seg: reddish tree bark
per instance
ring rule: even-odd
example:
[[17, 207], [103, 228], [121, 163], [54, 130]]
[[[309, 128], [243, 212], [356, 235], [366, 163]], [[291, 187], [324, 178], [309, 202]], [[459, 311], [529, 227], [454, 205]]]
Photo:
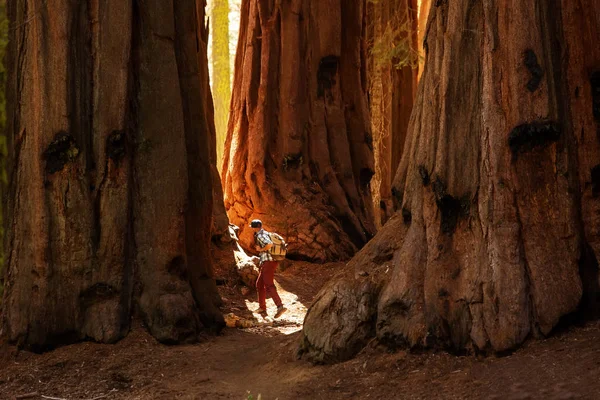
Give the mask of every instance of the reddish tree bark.
[[248, 246], [251, 242], [251, 231], [245, 227], [252, 218], [261, 218], [268, 229], [277, 230], [290, 241], [289, 257], [318, 261], [347, 259], [372, 236], [374, 231], [369, 183], [373, 174], [372, 138], [370, 130], [366, 100], [364, 29], [365, 5], [363, 0], [350, 2], [338, 0], [295, 0], [291, 1], [243, 0], [229, 127], [222, 172], [226, 207], [231, 221], [242, 228], [240, 240]]
[[202, 328], [219, 328], [224, 322], [214, 303], [218, 300], [209, 255], [212, 196], [209, 149], [210, 136], [206, 63], [205, 52], [204, 1], [145, 1], [36, 2], [21, 0], [10, 2], [11, 40], [9, 52], [9, 110], [10, 192], [8, 198], [6, 287], [3, 302], [3, 332], [11, 342], [36, 349], [87, 338], [112, 343], [128, 333], [131, 315], [141, 315], [150, 332], [163, 343], [194, 340]]
[[562, 317], [598, 300], [599, 201], [600, 50], [596, 42], [600, 32], [600, 3], [591, 0], [533, 1], [494, 0], [485, 2], [465, 1], [438, 1], [431, 12], [426, 39], [427, 60], [412, 116], [403, 157], [395, 179], [396, 209], [408, 211], [408, 219], [398, 212], [377, 235], [351, 262], [351, 272], [323, 289], [307, 313], [302, 350], [316, 361], [334, 361], [350, 357], [374, 337], [389, 345], [415, 348], [440, 347], [458, 350], [501, 351], [515, 348], [528, 338], [549, 335]]

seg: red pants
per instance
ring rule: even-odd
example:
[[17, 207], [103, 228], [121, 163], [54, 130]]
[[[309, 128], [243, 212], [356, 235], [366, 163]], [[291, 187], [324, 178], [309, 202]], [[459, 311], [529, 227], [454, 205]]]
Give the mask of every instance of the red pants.
[[256, 284], [259, 300], [259, 307], [266, 310], [266, 293], [270, 296], [274, 302], [278, 307], [282, 305], [282, 302], [277, 292], [274, 282], [274, 275], [278, 265], [278, 261], [265, 261], [262, 265]]

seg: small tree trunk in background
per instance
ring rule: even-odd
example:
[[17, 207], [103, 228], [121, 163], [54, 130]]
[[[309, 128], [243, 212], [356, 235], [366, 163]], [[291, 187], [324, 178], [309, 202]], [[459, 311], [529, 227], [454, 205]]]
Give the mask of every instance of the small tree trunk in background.
[[373, 337], [391, 346], [450, 348], [455, 350], [502, 351], [515, 348], [528, 338], [549, 335], [562, 317], [586, 305], [597, 303], [599, 291], [597, 256], [600, 252], [600, 46], [600, 3], [593, 0], [530, 1], [492, 0], [484, 2], [462, 1], [438, 1], [432, 9], [426, 39], [427, 61], [410, 123], [408, 138], [394, 184], [396, 209], [407, 213], [397, 213], [368, 245], [351, 261], [352, 271], [323, 288], [305, 317], [303, 349], [313, 360], [335, 361], [353, 356]]
[[391, 184], [396, 170], [400, 162], [416, 89], [419, 60], [417, 37], [417, 2], [413, 0], [383, 0], [376, 3], [369, 2], [367, 8], [369, 56], [369, 87], [371, 118], [375, 155], [375, 173], [372, 186], [376, 226], [381, 227], [393, 213], [392, 190]]
[[9, 58], [8, 92], [10, 192], [8, 198], [7, 270], [3, 314], [3, 331], [11, 342], [37, 349], [88, 338], [111, 343], [126, 335], [134, 309], [139, 312], [150, 332], [161, 342], [193, 341], [202, 328], [219, 328], [224, 322], [214, 304], [217, 298], [209, 254], [212, 195], [209, 149], [208, 92], [202, 85], [207, 79], [207, 66], [198, 64], [198, 48], [205, 50], [205, 37], [199, 35], [198, 24], [204, 22], [204, 1], [116, 2], [42, 2], [32, 8], [30, 1], [18, 0], [8, 5], [12, 25]]
[[217, 136], [216, 141], [217, 165], [221, 165], [223, 159], [225, 138], [227, 134], [227, 124], [230, 106], [231, 94], [230, 75], [231, 77], [230, 60], [229, 37], [229, 4], [228, 0], [213, 0], [212, 4], [210, 17], [211, 27], [213, 86], [213, 96], [215, 108], [215, 127]]
[[[208, 28], [203, 20], [199, 20], [198, 27], [199, 48], [198, 55], [198, 65], [202, 68], [201, 73], [202, 80], [201, 83], [202, 96], [207, 99], [205, 110], [208, 127], [210, 134], [210, 149], [211, 171], [213, 195], [213, 205], [212, 226], [211, 231], [213, 240], [220, 240], [229, 241], [229, 222], [224, 205], [222, 185], [218, 168], [222, 159], [222, 147], [224, 143], [224, 136], [226, 132], [226, 126], [223, 131], [223, 137], [219, 139], [215, 126], [215, 107], [211, 90], [207, 53], [208, 53]], [[198, 15], [204, 15], [204, 10], [205, 6], [204, 2], [197, 1]], [[221, 149], [218, 151], [218, 143], [221, 142]], [[228, 113], [228, 104], [225, 112]], [[229, 61], [229, 54], [227, 54], [228, 59]]]
[[246, 245], [250, 244], [252, 233], [246, 226], [253, 217], [262, 219], [267, 228], [280, 233], [290, 241], [289, 257], [317, 261], [347, 259], [374, 234], [370, 181], [374, 171], [371, 134], [366, 99], [366, 65], [364, 41], [365, 17], [364, 1], [318, 0], [297, 0], [281, 2], [270, 2], [262, 0], [245, 0], [242, 4], [242, 17], [235, 72], [233, 97], [222, 173], [226, 207], [231, 221], [242, 228], [240, 239]]
[[424, 69], [425, 55], [425, 50], [423, 44], [425, 37], [429, 13], [431, 6], [431, 0], [418, 0], [418, 40], [417, 38], [419, 53], [419, 61], [418, 76], [418, 80], [420, 80]]

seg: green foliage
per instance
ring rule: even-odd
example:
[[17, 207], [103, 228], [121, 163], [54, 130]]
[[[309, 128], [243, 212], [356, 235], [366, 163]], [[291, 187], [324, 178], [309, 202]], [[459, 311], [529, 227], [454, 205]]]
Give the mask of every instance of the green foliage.
[[261, 400], [262, 398], [261, 394], [258, 394], [256, 398], [252, 395], [250, 391], [247, 391], [247, 395], [246, 400]]
[[[391, 17], [390, 21], [382, 28], [381, 32], [374, 37], [371, 44], [370, 49], [371, 56], [375, 62], [376, 67], [383, 67], [391, 64], [394, 68], [401, 69], [407, 66], [417, 69], [420, 59], [418, 48], [414, 46], [411, 39], [414, 33], [412, 22], [405, 13], [398, 13]], [[369, 0], [370, 3], [377, 4], [382, 0]]]

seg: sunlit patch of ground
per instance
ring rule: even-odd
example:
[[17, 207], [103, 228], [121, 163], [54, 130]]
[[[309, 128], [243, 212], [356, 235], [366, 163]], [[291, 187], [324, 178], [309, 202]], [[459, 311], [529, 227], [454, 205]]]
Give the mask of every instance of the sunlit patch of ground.
[[[244, 299], [246, 310], [240, 310], [237, 306], [236, 309], [243, 312], [235, 312], [232, 307], [232, 312], [225, 314], [225, 319], [228, 328], [242, 329], [248, 332], [270, 337], [281, 334], [288, 335], [300, 331], [308, 308], [300, 302], [297, 295], [284, 289], [276, 283], [277, 290], [287, 311], [275, 319], [277, 308], [271, 300], [267, 298], [267, 313], [260, 314], [254, 311], [259, 308], [258, 302], [254, 299], [248, 298]], [[249, 315], [245, 318], [241, 315]]]
[[[233, 273], [227, 276], [227, 284], [219, 287], [220, 294], [224, 302], [222, 310], [229, 325], [227, 329], [238, 329], [246, 332], [269, 337], [292, 334], [301, 330], [308, 306], [324, 282], [328, 280], [337, 272], [344, 267], [344, 263], [334, 263], [318, 265], [301, 262], [288, 262], [284, 271], [278, 271], [275, 276], [275, 282], [278, 293], [287, 311], [278, 318], [274, 318], [277, 308], [271, 299], [267, 297], [267, 314], [263, 315], [253, 312], [259, 308], [257, 294], [255, 289], [245, 287]], [[220, 271], [221, 275], [225, 276], [228, 271]]]
[[277, 309], [272, 300], [267, 299], [267, 315], [258, 314], [253, 311], [259, 308], [257, 300], [246, 299], [245, 303], [248, 309], [252, 312], [257, 324], [255, 327], [247, 328], [247, 331], [264, 334], [269, 336], [279, 333], [288, 335], [300, 331], [308, 308], [300, 302], [297, 295], [284, 289], [276, 282], [277, 290], [287, 311], [277, 319], [273, 318]]

